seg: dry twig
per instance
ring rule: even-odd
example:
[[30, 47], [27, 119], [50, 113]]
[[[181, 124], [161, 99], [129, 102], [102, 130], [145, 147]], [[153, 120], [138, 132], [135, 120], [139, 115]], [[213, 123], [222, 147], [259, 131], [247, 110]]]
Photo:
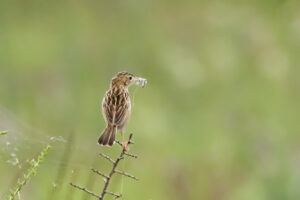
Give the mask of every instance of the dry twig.
[[[70, 183], [70, 185], [80, 190], [84, 191], [90, 195], [95, 197], [99, 199], [99, 200], [103, 200], [105, 195], [107, 194], [111, 195], [115, 197], [115, 199], [123, 197], [122, 196], [122, 194], [118, 194], [107, 190], [110, 183], [111, 179], [114, 174], [117, 174], [125, 176], [131, 178], [135, 180], [138, 180], [138, 178], [126, 172], [121, 171], [116, 169], [121, 160], [124, 159], [124, 156], [133, 157], [131, 158], [136, 158], [139, 156], [126, 152], [123, 148], [121, 142], [117, 141], [115, 142], [120, 145], [122, 149], [122, 150], [119, 156], [114, 160], [108, 156], [102, 153], [98, 154], [102, 157], [109, 161], [109, 162], [113, 164], [112, 168], [109, 174], [107, 175], [104, 173], [98, 170], [92, 168], [91, 170], [95, 173], [103, 177], [104, 179], [104, 183], [105, 183], [103, 188], [101, 194], [98, 194], [94, 193], [83, 187]], [[128, 142], [128, 145], [133, 144], [135, 144], [131, 141], [133, 134], [130, 134]]]

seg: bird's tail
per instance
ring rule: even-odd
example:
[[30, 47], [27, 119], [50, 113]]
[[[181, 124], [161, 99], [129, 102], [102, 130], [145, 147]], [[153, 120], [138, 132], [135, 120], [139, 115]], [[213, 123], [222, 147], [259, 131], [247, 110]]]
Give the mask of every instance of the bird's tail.
[[116, 132], [117, 131], [117, 127], [115, 126], [108, 125], [103, 132], [98, 141], [99, 144], [102, 145], [107, 145], [112, 146], [114, 144]]

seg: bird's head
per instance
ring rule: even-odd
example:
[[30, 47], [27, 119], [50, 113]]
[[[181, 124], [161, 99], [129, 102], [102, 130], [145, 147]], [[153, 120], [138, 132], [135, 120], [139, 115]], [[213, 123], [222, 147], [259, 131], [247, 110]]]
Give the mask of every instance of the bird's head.
[[137, 77], [130, 73], [126, 72], [119, 72], [112, 78], [111, 85], [113, 87], [122, 87], [127, 88], [132, 85], [137, 84], [135, 85], [140, 85], [144, 88], [147, 83], [147, 80], [145, 78]]

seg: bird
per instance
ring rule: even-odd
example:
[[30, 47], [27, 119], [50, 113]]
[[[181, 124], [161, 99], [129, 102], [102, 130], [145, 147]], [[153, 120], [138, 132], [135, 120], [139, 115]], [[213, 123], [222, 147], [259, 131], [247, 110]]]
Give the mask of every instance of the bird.
[[131, 104], [129, 92], [129, 87], [133, 85], [140, 85], [144, 88], [147, 83], [147, 79], [139, 77], [137, 77], [132, 74], [128, 72], [118, 72], [112, 79], [110, 84], [110, 88], [106, 92], [103, 98], [102, 103], [102, 112], [104, 119], [106, 123], [106, 127], [103, 131], [98, 141], [99, 144], [105, 146], [111, 146], [114, 144], [117, 131], [119, 130], [121, 134], [122, 140], [122, 146], [124, 151], [126, 151], [128, 142], [124, 141], [124, 130], [128, 122], [131, 115]]

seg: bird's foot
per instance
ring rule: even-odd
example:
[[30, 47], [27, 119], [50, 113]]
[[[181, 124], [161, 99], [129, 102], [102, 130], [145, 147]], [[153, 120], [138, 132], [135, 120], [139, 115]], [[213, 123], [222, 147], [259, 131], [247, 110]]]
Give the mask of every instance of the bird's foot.
[[124, 151], [125, 153], [128, 149], [128, 141], [122, 141], [123, 152]]

